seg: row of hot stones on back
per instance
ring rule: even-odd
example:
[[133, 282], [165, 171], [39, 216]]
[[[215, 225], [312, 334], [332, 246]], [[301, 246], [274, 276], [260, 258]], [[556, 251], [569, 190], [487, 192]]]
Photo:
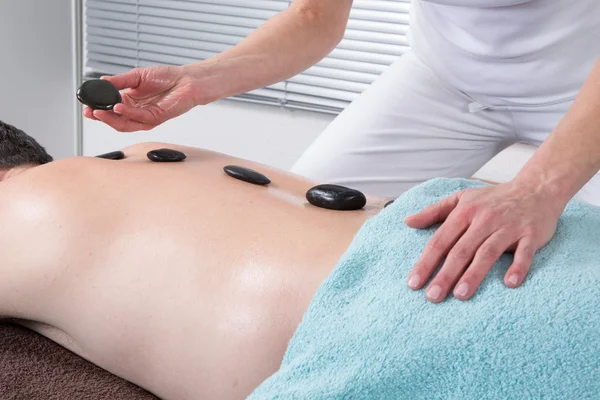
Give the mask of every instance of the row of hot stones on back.
[[[310, 204], [322, 208], [334, 210], [355, 210], [362, 209], [366, 204], [366, 198], [364, 194], [357, 190], [338, 185], [322, 184], [311, 188], [306, 194], [306, 198]], [[108, 80], [96, 79], [84, 82], [79, 88], [76, 95], [80, 102], [95, 110], [112, 110], [115, 106], [123, 101], [122, 97], [118, 89]], [[224, 171], [231, 177], [257, 185], [268, 185], [272, 182], [268, 177], [256, 171], [241, 166], [229, 165], [224, 167]], [[186, 155], [180, 151], [169, 149], [160, 149], [147, 152], [147, 157], [154, 162], [179, 162], [185, 160]], [[124, 158], [124, 152], [117, 151], [98, 156], [102, 158], [116, 160]], [[384, 205], [388, 206], [393, 200]]]
[[[357, 190], [338, 185], [328, 184], [322, 184], [309, 189], [306, 194], [307, 201], [314, 206], [331, 210], [346, 211], [362, 209], [366, 204], [366, 198], [364, 194]], [[261, 173], [245, 167], [233, 165], [228, 165], [224, 167], [224, 172], [231, 177], [253, 184], [264, 186], [268, 185], [272, 182], [268, 177]], [[148, 159], [154, 162], [180, 162], [186, 160], [186, 154], [177, 150], [163, 148], [151, 151], [147, 153]], [[126, 157], [121, 150], [96, 156], [100, 158], [114, 160], [120, 160]], [[393, 200], [385, 204], [385, 208], [394, 201]]]

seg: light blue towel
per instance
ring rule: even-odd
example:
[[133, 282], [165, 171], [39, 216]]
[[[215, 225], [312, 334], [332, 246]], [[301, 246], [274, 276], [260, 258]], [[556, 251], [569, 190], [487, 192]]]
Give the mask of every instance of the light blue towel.
[[452, 298], [438, 305], [427, 302], [423, 291], [414, 292], [407, 288], [407, 276], [434, 229], [418, 231], [408, 228], [403, 221], [405, 217], [459, 190], [482, 185], [464, 180], [436, 179], [414, 188], [365, 224], [331, 275], [319, 289], [289, 345], [280, 370], [261, 385], [249, 399], [583, 399], [600, 398], [600, 209], [577, 202], [571, 202], [561, 219], [554, 240], [537, 254], [529, 277], [519, 289], [508, 289], [503, 283], [503, 276], [513, 258], [505, 254], [488, 276], [476, 296], [466, 303]]

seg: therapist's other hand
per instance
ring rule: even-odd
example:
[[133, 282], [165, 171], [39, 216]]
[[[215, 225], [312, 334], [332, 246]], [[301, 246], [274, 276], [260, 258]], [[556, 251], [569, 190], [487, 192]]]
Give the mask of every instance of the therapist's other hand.
[[445, 257], [444, 264], [428, 286], [425, 294], [429, 300], [436, 303], [443, 301], [452, 290], [455, 297], [461, 300], [470, 299], [475, 293], [493, 265], [505, 251], [514, 251], [514, 260], [504, 277], [504, 283], [511, 288], [518, 287], [526, 278], [535, 253], [549, 242], [555, 233], [557, 222], [566, 205], [556, 203], [549, 194], [522, 183], [512, 181], [501, 185], [464, 190], [428, 207], [406, 219], [407, 225], [413, 228], [423, 229], [438, 223], [443, 223], [429, 241], [408, 278], [408, 286], [413, 290], [422, 289]]
[[109, 81], [122, 92], [123, 102], [116, 105], [112, 111], [93, 110], [87, 107], [83, 111], [83, 115], [88, 118], [101, 121], [121, 132], [131, 132], [152, 129], [168, 120], [184, 114], [196, 105], [195, 99], [198, 89], [193, 79], [189, 75], [184, 73], [184, 67], [168, 66], [157, 66], [146, 68], [136, 68], [126, 73], [110, 77], [103, 77], [102, 79]]

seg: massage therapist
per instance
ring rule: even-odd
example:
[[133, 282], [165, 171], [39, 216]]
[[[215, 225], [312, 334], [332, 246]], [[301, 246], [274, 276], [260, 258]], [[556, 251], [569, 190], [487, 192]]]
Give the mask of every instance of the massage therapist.
[[[540, 147], [513, 180], [499, 185], [462, 191], [406, 219], [411, 228], [424, 228], [443, 221], [408, 277], [408, 286], [421, 290], [445, 256], [443, 268], [427, 286], [426, 294], [430, 301], [441, 302], [452, 290], [455, 297], [465, 300], [472, 297], [496, 260], [508, 249], [514, 250], [514, 262], [505, 274], [505, 284], [513, 289], [524, 282], [536, 251], [552, 239], [559, 218], [566, 204], [573, 196], [600, 206], [600, 0], [413, 0], [411, 8], [410, 52], [400, 58], [331, 124], [294, 166], [293, 172], [324, 182], [344, 184], [374, 194], [396, 196], [416, 184], [435, 177], [469, 177], [506, 146], [521, 141]], [[238, 45], [210, 59], [181, 67], [156, 67], [137, 69], [107, 79], [123, 92], [123, 102], [110, 111], [83, 110], [86, 117], [102, 121], [121, 132], [148, 130], [197, 106], [282, 81], [305, 70], [327, 55], [342, 39], [353, 0], [295, 0], [289, 8], [275, 16]]]

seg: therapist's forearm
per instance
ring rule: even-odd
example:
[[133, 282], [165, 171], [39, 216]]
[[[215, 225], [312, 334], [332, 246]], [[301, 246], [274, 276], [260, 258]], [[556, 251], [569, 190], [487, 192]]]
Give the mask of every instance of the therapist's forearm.
[[573, 105], [557, 126], [554, 131], [540, 147], [520, 172], [515, 179], [545, 193], [562, 208], [600, 169], [600, 58], [582, 88]]
[[273, 17], [236, 46], [210, 59], [185, 67], [185, 74], [193, 76], [197, 84], [196, 103], [202, 105], [226, 97], [242, 93], [282, 81], [303, 71], [316, 63], [328, 54], [339, 42], [343, 36], [352, 0], [296, 0], [289, 8]]

